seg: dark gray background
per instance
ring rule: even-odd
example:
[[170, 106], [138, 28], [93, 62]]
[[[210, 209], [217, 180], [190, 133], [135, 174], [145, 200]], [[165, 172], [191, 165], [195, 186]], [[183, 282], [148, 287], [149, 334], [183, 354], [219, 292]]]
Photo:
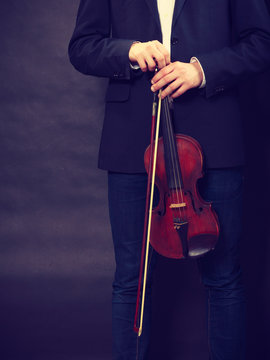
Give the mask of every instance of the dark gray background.
[[[74, 27], [79, 0], [2, 0], [0, 4], [1, 28], [1, 180], [0, 305], [0, 358], [4, 360], [109, 360], [111, 343], [110, 320], [111, 285], [114, 269], [113, 253], [107, 206], [106, 173], [97, 169], [97, 155], [103, 115], [106, 80], [81, 75], [68, 63], [67, 46]], [[268, 328], [270, 317], [269, 305], [270, 300], [269, 221], [270, 147], [268, 129], [270, 104], [269, 95], [270, 71], [244, 84], [242, 93], [247, 153], [244, 231], [242, 245], [242, 259], [248, 298], [248, 359], [268, 359], [270, 355]], [[154, 291], [154, 326], [150, 359], [208, 360], [207, 349], [204, 295], [195, 263], [191, 261], [172, 261], [161, 259], [156, 272]]]

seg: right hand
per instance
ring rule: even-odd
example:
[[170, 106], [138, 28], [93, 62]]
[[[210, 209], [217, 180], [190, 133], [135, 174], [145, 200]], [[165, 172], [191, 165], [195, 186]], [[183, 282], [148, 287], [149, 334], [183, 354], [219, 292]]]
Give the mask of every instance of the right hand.
[[170, 55], [168, 51], [163, 44], [156, 40], [152, 40], [154, 41], [133, 43], [130, 48], [129, 53], [129, 59], [132, 64], [138, 64], [140, 68], [143, 72], [150, 71], [155, 71], [156, 66], [161, 69], [170, 63]]

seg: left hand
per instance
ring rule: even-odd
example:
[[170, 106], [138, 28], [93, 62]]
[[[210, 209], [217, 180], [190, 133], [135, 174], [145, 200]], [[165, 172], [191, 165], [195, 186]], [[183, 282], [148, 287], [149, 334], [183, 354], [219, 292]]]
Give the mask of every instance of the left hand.
[[198, 62], [190, 63], [185, 63], [177, 61], [166, 66], [157, 73], [152, 79], [152, 83], [151, 90], [154, 92], [164, 87], [164, 89], [161, 94], [162, 99], [169, 95], [173, 98], [178, 97], [183, 94], [189, 89], [198, 87], [202, 84], [203, 76], [200, 66]]

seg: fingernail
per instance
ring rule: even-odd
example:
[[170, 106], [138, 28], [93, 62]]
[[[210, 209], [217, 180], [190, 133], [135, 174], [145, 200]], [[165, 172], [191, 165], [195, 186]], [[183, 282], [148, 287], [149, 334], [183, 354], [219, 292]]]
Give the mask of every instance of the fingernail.
[[151, 80], [151, 84], [154, 84], [154, 82], [155, 81]]
[[154, 92], [155, 91], [154, 86], [151, 86], [151, 90]]

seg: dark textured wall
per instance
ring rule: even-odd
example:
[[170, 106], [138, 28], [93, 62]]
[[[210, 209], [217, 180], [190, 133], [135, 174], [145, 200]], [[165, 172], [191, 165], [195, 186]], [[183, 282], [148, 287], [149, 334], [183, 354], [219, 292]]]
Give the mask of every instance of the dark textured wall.
[[[0, 2], [1, 30], [1, 156], [0, 311], [0, 357], [4, 360], [62, 360], [110, 359], [111, 333], [110, 307], [111, 284], [114, 268], [113, 252], [107, 210], [106, 173], [96, 169], [98, 146], [103, 117], [105, 80], [81, 75], [72, 68], [67, 58], [67, 45], [74, 27], [79, 1], [63, 0], [4, 0]], [[270, 149], [268, 129], [269, 115], [269, 93], [270, 73], [268, 72], [247, 83], [242, 92], [248, 160], [246, 171], [245, 217], [242, 258], [248, 297], [248, 359], [268, 359], [270, 354], [267, 330], [270, 317], [268, 305], [270, 301], [269, 223], [270, 219], [268, 207], [270, 175], [269, 159]], [[151, 359], [163, 359], [208, 360], [205, 330], [204, 296], [195, 264], [191, 262], [178, 262], [162, 259], [156, 273], [154, 312], [154, 332], [152, 338]]]

